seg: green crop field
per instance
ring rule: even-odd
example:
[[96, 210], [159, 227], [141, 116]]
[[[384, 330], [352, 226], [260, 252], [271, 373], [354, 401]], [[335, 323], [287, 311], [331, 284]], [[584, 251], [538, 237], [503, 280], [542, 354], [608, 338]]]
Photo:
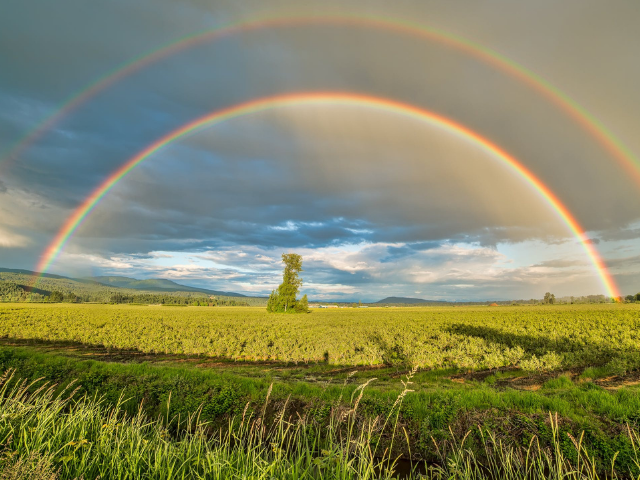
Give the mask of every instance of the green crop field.
[[19, 472], [13, 478], [253, 478], [371, 478], [426, 475], [435, 478], [605, 478], [639, 478], [637, 434], [640, 423], [640, 304], [324, 309], [304, 315], [267, 314], [264, 308], [206, 307], [22, 303], [0, 305], [0, 370], [10, 372], [0, 387], [0, 432], [2, 472]]
[[573, 367], [606, 366], [621, 374], [640, 365], [640, 304], [610, 305], [478, 307], [323, 309], [301, 316], [267, 314], [263, 308], [217, 308], [103, 305], [43, 304], [9, 304], [0, 306], [0, 337], [65, 341], [152, 353], [202, 355], [240, 360], [270, 360], [284, 362], [323, 362], [339, 365], [407, 365], [423, 369], [452, 368], [478, 370], [514, 367], [528, 371], [550, 371]]

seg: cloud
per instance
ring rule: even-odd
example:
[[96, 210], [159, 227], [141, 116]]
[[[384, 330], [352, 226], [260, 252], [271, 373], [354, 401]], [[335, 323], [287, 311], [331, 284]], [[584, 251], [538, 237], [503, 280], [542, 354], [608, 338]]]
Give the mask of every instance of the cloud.
[[601, 234], [601, 238], [606, 241], [629, 240], [635, 240], [640, 238], [640, 228], [619, 228], [606, 231]]
[[[563, 274], [579, 289], [595, 289], [592, 271], [584, 282], [576, 277], [589, 269], [578, 259], [561, 257], [571, 233], [558, 215], [524, 179], [481, 146], [432, 123], [395, 112], [340, 104], [286, 106], [224, 121], [204, 129], [154, 153], [110, 191], [74, 235], [55, 268], [79, 269], [84, 261], [97, 269], [183, 276], [188, 280], [219, 285], [227, 281], [248, 291], [265, 291], [278, 281], [278, 252], [292, 249], [305, 252], [318, 295], [356, 294], [368, 287], [401, 293], [417, 284], [432, 285], [432, 295], [519, 295], [547, 283], [557, 285]], [[96, 95], [23, 150], [16, 162], [0, 166], [1, 265], [31, 267], [76, 206], [128, 159], [169, 132], [204, 114], [255, 98], [295, 91], [347, 91], [389, 98], [429, 110], [463, 124], [513, 155], [558, 197], [578, 219], [613, 268], [640, 253], [636, 240], [639, 236], [638, 186], [594, 135], [537, 89], [476, 58], [443, 44], [394, 31], [351, 24], [290, 26], [241, 32], [160, 59]], [[6, 74], [0, 78], [0, 145], [10, 146], [84, 86], [135, 57], [193, 32], [263, 15], [363, 13], [362, 7], [338, 2], [180, 2], [140, 0], [104, 3], [89, 10], [77, 0], [60, 0], [54, 5], [38, 0], [33, 4], [13, 3], [0, 21], [0, 32], [12, 41], [0, 43]], [[409, 20], [467, 38], [516, 61], [570, 95], [627, 144], [631, 152], [640, 152], [640, 140], [635, 133], [640, 102], [640, 68], [635, 60], [640, 11], [628, 3], [615, 1], [615, 6], [569, 1], [560, 5], [541, 2], [466, 6], [442, 3], [425, 9], [422, 2], [370, 3], [367, 14]], [[627, 285], [640, 276], [630, 259], [623, 271]], [[549, 251], [513, 252], [539, 240]], [[500, 253], [508, 245], [513, 256]], [[593, 36], [594, 27], [607, 34]]]
[[621, 257], [623, 258], [608, 259], [606, 263], [609, 269], [618, 270], [627, 270], [634, 267], [640, 265], [640, 255], [632, 255], [634, 256]]
[[[385, 259], [389, 250], [406, 250], [407, 244], [364, 244], [296, 250], [304, 259], [304, 292], [314, 299], [374, 300], [391, 295], [404, 295], [418, 286], [426, 298], [458, 300], [493, 298], [529, 298], [533, 287], [540, 296], [549, 289], [561, 294], [569, 294], [576, 288], [594, 288], [589, 266], [581, 262], [548, 261], [541, 265], [506, 267], [508, 260], [504, 255], [490, 248], [465, 245], [442, 245], [407, 256], [398, 256], [393, 262]], [[113, 257], [103, 265], [108, 273], [146, 278], [161, 277], [208, 288], [261, 295], [266, 295], [281, 282], [282, 268], [280, 255], [284, 250], [246, 245], [230, 247], [195, 255], [184, 253], [172, 254], [171, 265], [165, 265], [166, 253], [155, 252], [150, 259], [128, 256]], [[78, 258], [78, 264], [86, 263], [87, 258]]]
[[6, 230], [0, 227], [0, 248], [21, 247], [21, 248], [30, 244], [30, 240], [26, 237]]
[[542, 262], [536, 264], [531, 267], [538, 268], [543, 268], [562, 269], [579, 266], [583, 267], [589, 263], [585, 260], [577, 260], [557, 259], [552, 260], [546, 260]]

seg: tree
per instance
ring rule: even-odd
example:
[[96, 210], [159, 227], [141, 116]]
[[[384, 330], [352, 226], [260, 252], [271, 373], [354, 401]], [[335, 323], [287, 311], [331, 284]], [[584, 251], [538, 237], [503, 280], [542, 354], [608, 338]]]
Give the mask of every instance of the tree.
[[65, 295], [64, 296], [64, 301], [70, 302], [71, 303], [75, 303], [79, 302], [79, 297], [73, 292], [71, 292]]
[[626, 303], [631, 303], [635, 302], [636, 298], [635, 295], [627, 295], [625, 298]]
[[550, 293], [551, 292], [546, 292], [544, 296], [543, 303], [548, 304], [554, 304], [555, 300], [555, 295]]
[[267, 312], [297, 313], [306, 313], [308, 310], [308, 301], [306, 295], [299, 301], [295, 299], [302, 284], [302, 279], [298, 276], [302, 269], [302, 257], [296, 253], [282, 254], [282, 260], [284, 264], [283, 281], [276, 290], [272, 291], [267, 304]]
[[63, 293], [59, 291], [52, 291], [49, 297], [49, 301], [58, 303], [63, 301], [64, 297]]
[[309, 309], [308, 308], [308, 301], [306, 293], [297, 304], [295, 308], [297, 313], [307, 313]]
[[267, 304], [267, 311], [270, 312], [277, 312], [279, 307], [279, 297], [275, 290], [273, 290], [270, 295]]
[[125, 299], [123, 295], [122, 294], [118, 292], [111, 295], [110, 302], [111, 303], [117, 303], [115, 304], [123, 303]]

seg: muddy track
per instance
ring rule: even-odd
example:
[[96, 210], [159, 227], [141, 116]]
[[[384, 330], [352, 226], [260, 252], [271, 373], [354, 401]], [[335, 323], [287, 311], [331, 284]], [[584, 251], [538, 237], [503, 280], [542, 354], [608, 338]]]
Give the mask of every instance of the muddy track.
[[[103, 362], [124, 363], [145, 363], [170, 366], [188, 365], [197, 368], [208, 369], [253, 368], [254, 374], [260, 371], [269, 372], [277, 379], [288, 372], [298, 372], [305, 375], [297, 378], [287, 378], [287, 380], [312, 382], [325, 381], [336, 376], [352, 373], [364, 374], [384, 371], [385, 376], [391, 379], [398, 379], [407, 375], [411, 369], [386, 365], [360, 366], [327, 366], [319, 371], [312, 371], [307, 375], [303, 372], [325, 364], [318, 363], [301, 363], [270, 361], [248, 361], [225, 358], [190, 355], [155, 353], [148, 353], [135, 350], [114, 349], [98, 345], [88, 345], [75, 342], [50, 341], [31, 339], [0, 338], [0, 346], [9, 347], [26, 347], [45, 353], [73, 358], [80, 360], [95, 360]], [[503, 369], [468, 372], [439, 377], [457, 384], [472, 384], [482, 383], [498, 373], [503, 375], [491, 382], [494, 388], [533, 391], [540, 390], [546, 382], [562, 375], [569, 377], [574, 382], [590, 382], [607, 390], [614, 391], [621, 388], [640, 385], [640, 370], [632, 371], [624, 375], [616, 375], [595, 379], [580, 379], [583, 368], [577, 368], [553, 372], [527, 374], [515, 368], [503, 368]]]
[[[170, 364], [176, 365], [187, 364], [200, 368], [262, 367], [266, 371], [304, 370], [324, 364], [312, 362], [288, 362], [261, 360], [252, 361], [246, 360], [236, 360], [223, 357], [212, 357], [201, 355], [191, 355], [156, 353], [150, 353], [133, 350], [110, 348], [99, 345], [89, 345], [76, 342], [62, 341], [49, 341], [37, 339], [26, 339], [0, 338], [0, 346], [9, 347], [25, 347], [34, 349], [40, 352], [86, 360], [96, 360], [105, 362], [124, 363], [137, 363]], [[373, 366], [341, 366], [323, 371], [322, 375], [335, 375], [345, 373], [374, 371], [390, 367], [386, 365], [375, 365]]]
[[615, 390], [625, 387], [640, 385], [640, 370], [631, 371], [623, 375], [613, 375], [602, 378], [593, 379], [585, 378], [580, 378], [584, 368], [576, 368], [559, 371], [540, 373], [533, 373], [527, 374], [515, 368], [507, 368], [488, 371], [481, 371], [457, 374], [449, 377], [453, 382], [464, 384], [464, 383], [483, 382], [496, 373], [512, 373], [517, 374], [510, 378], [502, 378], [496, 379], [493, 385], [500, 389], [510, 388], [522, 390], [535, 391], [540, 390], [546, 382], [560, 376], [566, 376], [576, 383], [585, 382], [589, 382], [608, 390]]

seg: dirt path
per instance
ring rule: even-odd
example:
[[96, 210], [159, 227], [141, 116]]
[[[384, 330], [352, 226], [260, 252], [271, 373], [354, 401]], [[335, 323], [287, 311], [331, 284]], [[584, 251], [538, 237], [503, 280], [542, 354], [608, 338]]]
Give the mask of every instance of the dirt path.
[[[225, 358], [214, 358], [205, 356], [170, 354], [153, 354], [132, 350], [114, 349], [96, 345], [87, 345], [74, 342], [54, 342], [50, 341], [0, 338], [0, 347], [28, 348], [37, 352], [83, 360], [120, 363], [144, 363], [169, 366], [187, 366], [193, 368], [231, 370], [236, 374], [251, 377], [259, 377], [268, 373], [272, 378], [287, 381], [322, 382], [336, 380], [357, 375], [357, 380], [372, 377], [382, 377], [378, 384], [396, 384], [400, 378], [409, 373], [409, 369], [384, 365], [366, 366], [342, 366], [320, 363], [301, 363], [270, 361], [237, 361]], [[635, 371], [622, 375], [616, 375], [595, 379], [586, 379], [580, 378], [583, 369], [572, 369], [564, 371], [535, 374], [530, 374], [514, 368], [488, 371], [478, 371], [438, 376], [440, 383], [448, 381], [454, 386], [471, 388], [479, 383], [488, 383], [498, 390], [509, 389], [532, 391], [540, 390], [546, 382], [563, 375], [568, 376], [574, 383], [589, 382], [608, 390], [614, 391], [623, 387], [630, 387], [640, 385], [640, 371]], [[415, 386], [439, 383], [435, 380], [421, 382], [418, 375]]]

